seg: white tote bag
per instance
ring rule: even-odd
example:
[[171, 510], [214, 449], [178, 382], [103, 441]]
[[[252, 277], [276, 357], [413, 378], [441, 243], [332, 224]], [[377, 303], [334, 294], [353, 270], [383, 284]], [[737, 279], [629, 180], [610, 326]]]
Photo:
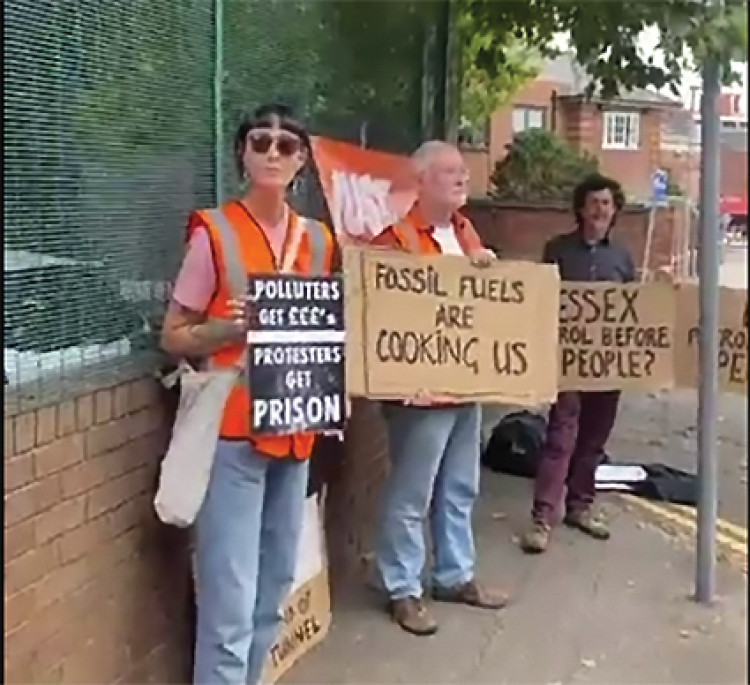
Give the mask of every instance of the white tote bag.
[[[161, 465], [159, 484], [154, 503], [155, 511], [162, 522], [179, 527], [187, 527], [193, 524], [206, 494], [217, 444], [220, 426], [229, 393], [244, 369], [246, 355], [242, 355], [241, 363], [232, 367], [195, 372], [187, 363], [180, 366], [184, 369], [180, 376], [180, 398], [169, 446]], [[228, 284], [233, 298], [240, 299], [247, 297], [247, 276], [239, 256], [239, 249], [234, 231], [221, 210], [215, 209], [208, 212], [220, 234]], [[291, 272], [299, 247], [302, 229], [301, 222], [297, 222], [281, 270]]]
[[220, 424], [227, 398], [238, 376], [238, 369], [233, 368], [216, 371], [196, 371], [191, 369], [183, 372], [180, 379], [180, 398], [169, 446], [161, 465], [159, 485], [154, 504], [159, 519], [164, 523], [181, 527], [192, 525], [205, 496], [217, 443]]

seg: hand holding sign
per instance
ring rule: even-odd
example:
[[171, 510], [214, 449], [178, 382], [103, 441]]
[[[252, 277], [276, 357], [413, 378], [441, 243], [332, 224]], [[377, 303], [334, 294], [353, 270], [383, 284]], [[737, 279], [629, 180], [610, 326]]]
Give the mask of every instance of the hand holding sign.
[[233, 323], [238, 341], [243, 341], [250, 327], [251, 315], [251, 309], [250, 305], [246, 299], [236, 299], [228, 301], [228, 317]]
[[451, 403], [451, 398], [447, 396], [438, 396], [427, 392], [423, 390], [421, 390], [416, 393], [414, 397], [409, 399], [405, 400], [404, 404], [408, 406], [421, 407], [428, 407], [437, 404]]
[[251, 324], [249, 310], [247, 302], [243, 300], [230, 300], [227, 305], [226, 315], [221, 318], [211, 318], [202, 323], [192, 327], [193, 332], [201, 339], [211, 341], [216, 344], [243, 343]]
[[480, 268], [486, 268], [492, 265], [492, 264], [496, 259], [495, 255], [491, 251], [484, 248], [480, 248], [469, 255], [470, 260], [473, 266]]

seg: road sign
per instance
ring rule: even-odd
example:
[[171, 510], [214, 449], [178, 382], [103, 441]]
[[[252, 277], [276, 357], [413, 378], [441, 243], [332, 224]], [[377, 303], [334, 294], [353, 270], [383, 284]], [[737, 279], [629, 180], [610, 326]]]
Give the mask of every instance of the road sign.
[[653, 206], [666, 206], [668, 203], [667, 186], [668, 188], [668, 174], [665, 170], [657, 169], [652, 176], [651, 198]]

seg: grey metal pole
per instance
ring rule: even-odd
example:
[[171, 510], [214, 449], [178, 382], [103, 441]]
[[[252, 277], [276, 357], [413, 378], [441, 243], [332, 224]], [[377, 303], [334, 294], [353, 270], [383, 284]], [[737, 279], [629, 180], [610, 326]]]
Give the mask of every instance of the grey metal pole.
[[703, 69], [703, 92], [701, 104], [701, 142], [700, 216], [698, 265], [699, 277], [699, 330], [698, 446], [698, 481], [699, 485], [696, 580], [696, 600], [708, 604], [714, 600], [716, 568], [716, 537], [718, 484], [717, 471], [718, 421], [719, 287], [720, 250], [719, 239], [719, 176], [720, 172], [719, 119], [717, 107], [720, 91], [720, 67], [716, 60], [708, 60]]

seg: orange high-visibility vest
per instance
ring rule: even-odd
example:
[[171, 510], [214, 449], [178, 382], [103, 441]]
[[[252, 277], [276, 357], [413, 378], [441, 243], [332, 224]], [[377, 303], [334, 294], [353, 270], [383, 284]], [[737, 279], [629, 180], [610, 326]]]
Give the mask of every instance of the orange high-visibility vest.
[[[264, 232], [241, 202], [235, 201], [213, 210], [201, 210], [196, 213], [207, 229], [216, 265], [217, 281], [216, 291], [206, 312], [207, 318], [227, 318], [228, 304], [238, 289], [245, 293], [247, 275], [279, 273], [284, 262], [289, 262], [289, 272], [305, 275], [330, 275], [334, 246], [332, 234], [324, 224], [299, 216], [289, 209], [290, 220], [281, 259], [277, 260]], [[244, 373], [240, 375], [228, 398], [220, 428], [220, 438], [228, 440], [250, 440], [258, 451], [273, 457], [293, 456], [299, 459], [307, 459], [312, 451], [315, 435], [311, 433], [300, 433], [289, 436], [259, 436], [252, 433], [250, 426], [251, 401]], [[216, 350], [207, 360], [210, 368], [225, 368], [238, 364], [246, 348], [246, 344], [230, 344]]]
[[[433, 236], [434, 228], [424, 222], [417, 203], [402, 220], [384, 230], [372, 241], [372, 245], [378, 247], [390, 247], [411, 253], [428, 255], [441, 253], [441, 248]], [[451, 219], [459, 245], [467, 256], [475, 250], [482, 248], [482, 242], [469, 219], [458, 213], [454, 213]]]

